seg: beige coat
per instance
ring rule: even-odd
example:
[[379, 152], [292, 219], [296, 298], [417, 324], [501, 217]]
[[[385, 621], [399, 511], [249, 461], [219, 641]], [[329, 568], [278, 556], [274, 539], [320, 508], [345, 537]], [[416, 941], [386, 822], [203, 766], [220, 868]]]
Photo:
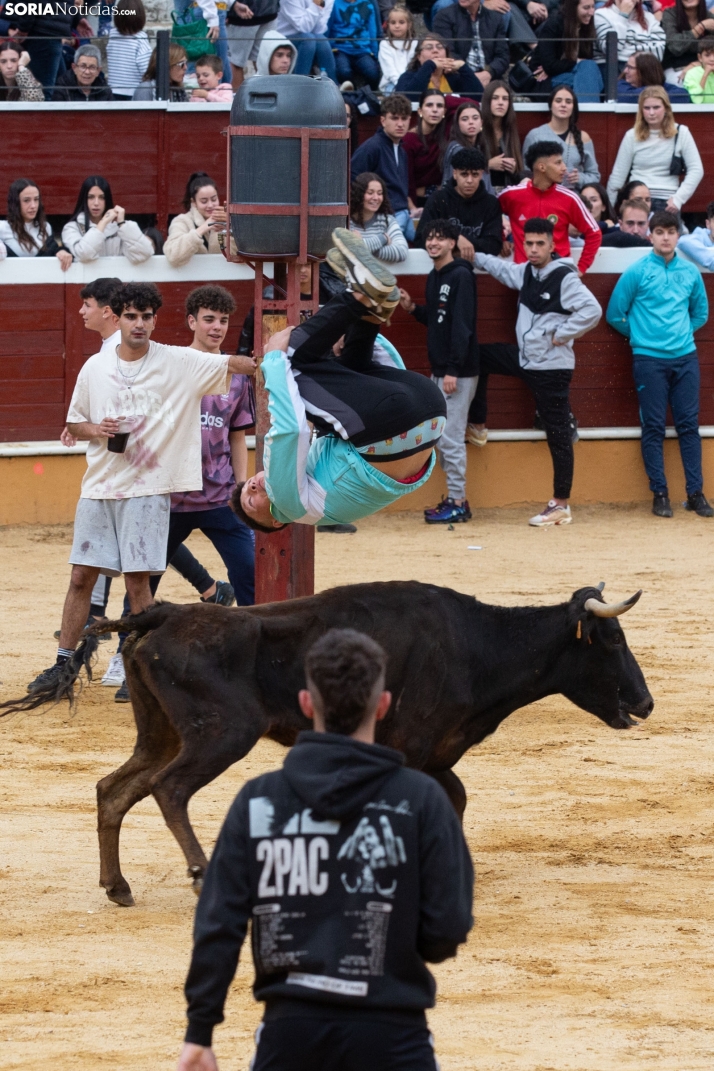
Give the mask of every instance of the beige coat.
[[163, 248], [164, 254], [172, 267], [179, 267], [187, 263], [194, 254], [222, 254], [218, 236], [213, 230], [204, 235], [198, 235], [197, 230], [205, 221], [199, 211], [192, 205], [189, 211], [174, 218], [170, 225], [168, 236]]

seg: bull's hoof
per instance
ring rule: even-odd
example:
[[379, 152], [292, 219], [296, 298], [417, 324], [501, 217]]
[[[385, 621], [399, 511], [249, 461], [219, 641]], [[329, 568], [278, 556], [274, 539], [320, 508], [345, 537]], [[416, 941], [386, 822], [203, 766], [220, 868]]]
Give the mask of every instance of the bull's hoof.
[[119, 906], [126, 907], [130, 907], [135, 906], [135, 901], [132, 895], [130, 888], [125, 881], [123, 884], [112, 887], [105, 887], [105, 891], [108, 899]]
[[187, 873], [190, 878], [192, 878], [192, 887], [196, 896], [200, 895], [203, 886], [204, 870], [201, 866], [193, 866], [188, 868]]

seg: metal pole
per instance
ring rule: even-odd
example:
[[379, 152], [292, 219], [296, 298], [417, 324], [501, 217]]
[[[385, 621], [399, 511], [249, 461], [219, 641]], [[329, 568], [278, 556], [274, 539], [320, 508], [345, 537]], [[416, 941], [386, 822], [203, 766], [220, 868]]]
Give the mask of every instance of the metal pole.
[[159, 30], [156, 35], [156, 74], [155, 79], [157, 100], [169, 100], [170, 70], [169, 50], [170, 42], [170, 30]]
[[617, 85], [619, 72], [618, 67], [618, 37], [616, 31], [609, 31], [606, 35], [606, 98], [608, 102], [616, 102], [617, 98]]

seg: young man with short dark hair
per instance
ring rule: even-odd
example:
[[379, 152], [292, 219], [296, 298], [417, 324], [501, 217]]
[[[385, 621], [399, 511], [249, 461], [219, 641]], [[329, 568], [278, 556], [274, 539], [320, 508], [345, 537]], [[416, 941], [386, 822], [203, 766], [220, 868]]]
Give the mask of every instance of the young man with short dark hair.
[[57, 661], [27, 686], [38, 697], [59, 698], [70, 690], [83, 662], [85, 648], [75, 651], [87, 618], [92, 589], [100, 572], [115, 577], [123, 572], [132, 613], [138, 613], [153, 603], [148, 578], [165, 570], [171, 494], [202, 489], [200, 403], [202, 396], [227, 390], [231, 373], [242, 370], [243, 358], [197, 353], [195, 349], [160, 345], [150, 341], [163, 298], [153, 284], [129, 283], [118, 288], [111, 300], [111, 309], [118, 318], [122, 341], [112, 350], [106, 349], [91, 357], [80, 370], [70, 405], [67, 430], [77, 439], [89, 440], [86, 471], [75, 518], [71, 581], [64, 607]]
[[453, 178], [445, 185], [433, 193], [426, 201], [416, 234], [415, 244], [424, 248], [426, 232], [433, 220], [447, 220], [458, 229], [457, 255], [472, 263], [475, 252], [498, 255], [502, 247], [502, 212], [498, 199], [484, 188], [482, 181], [486, 166], [486, 161], [480, 149], [462, 148], [452, 158]]
[[453, 257], [461, 234], [458, 225], [448, 220], [432, 220], [423, 231], [426, 250], [434, 265], [427, 278], [425, 305], [417, 305], [406, 290], [400, 288], [400, 302], [403, 308], [428, 328], [427, 349], [433, 380], [442, 392], [446, 402], [447, 420], [437, 449], [441, 466], [446, 475], [447, 495], [438, 506], [423, 511], [427, 524], [446, 524], [466, 522], [472, 517], [466, 494], [466, 450], [465, 437], [469, 408], [476, 392], [479, 370], [479, 350], [476, 331], [476, 289], [471, 265], [464, 259]]
[[429, 775], [404, 767], [402, 753], [375, 743], [375, 727], [389, 712], [393, 697], [386, 687], [386, 656], [373, 639], [350, 629], [331, 629], [307, 650], [305, 687], [297, 694], [301, 710], [315, 730], [301, 733], [280, 769], [248, 782], [231, 805], [209, 864], [196, 913], [193, 954], [185, 988], [189, 1023], [177, 1071], [219, 1071], [212, 1047], [213, 1028], [224, 1019], [223, 1007], [250, 921], [255, 972], [254, 995], [266, 1005], [251, 1071], [343, 1071], [438, 1071], [424, 1009], [434, 1006], [435, 984], [426, 964], [454, 957], [472, 927], [473, 868], [458, 819], [442, 788]]
[[528, 259], [525, 251], [523, 225], [526, 220], [537, 218], [550, 220], [553, 224], [554, 251], [561, 257], [570, 257], [569, 227], [573, 226], [585, 239], [577, 270], [581, 276], [590, 268], [601, 244], [602, 236], [598, 225], [576, 192], [560, 185], [567, 171], [562, 155], [562, 146], [554, 141], [538, 141], [529, 147], [525, 160], [527, 168], [532, 171], [532, 178], [526, 178], [519, 185], [506, 187], [498, 196], [502, 211], [509, 217], [514, 240], [514, 259], [516, 264], [525, 263]]
[[381, 105], [380, 130], [360, 145], [352, 157], [351, 172], [353, 178], [364, 172], [375, 172], [385, 181], [394, 214], [405, 237], [409, 240], [414, 239], [414, 225], [411, 219], [408, 201], [409, 181], [409, 171], [407, 155], [401, 143], [409, 129], [412, 114], [411, 103], [403, 94], [396, 93], [384, 98]]
[[554, 470], [554, 494], [542, 511], [530, 519], [529, 525], [543, 527], [569, 524], [572, 519], [569, 503], [574, 468], [573, 435], [575, 429], [570, 408], [569, 389], [575, 363], [573, 342], [599, 323], [602, 308], [580, 279], [572, 259], [558, 257], [554, 248], [553, 224], [550, 220], [533, 218], [524, 222], [522, 228], [527, 264], [515, 264], [498, 257], [476, 254], [475, 266], [486, 271], [505, 285], [519, 291], [516, 331], [517, 344], [488, 344], [480, 346], [481, 376], [470, 419], [480, 430], [485, 426], [487, 377], [491, 373], [521, 378], [533, 393], [537, 410], [545, 430]]
[[671, 212], [657, 211], [649, 221], [653, 251], [628, 268], [618, 279], [607, 309], [607, 323], [629, 339], [633, 354], [633, 370], [642, 427], [642, 456], [653, 496], [653, 513], [659, 517], [673, 517], [664, 467], [663, 448], [668, 404], [672, 412], [685, 474], [687, 499], [684, 507], [703, 517], [713, 517], [714, 513], [703, 493], [702, 452], [699, 425], [700, 372], [694, 333], [707, 322], [708, 301], [700, 270], [677, 255], [679, 216]]

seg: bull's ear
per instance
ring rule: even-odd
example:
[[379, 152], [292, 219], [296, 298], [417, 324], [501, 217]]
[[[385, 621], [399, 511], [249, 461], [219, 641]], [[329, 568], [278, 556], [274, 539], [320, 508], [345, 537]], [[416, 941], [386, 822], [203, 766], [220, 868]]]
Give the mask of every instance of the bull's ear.
[[592, 642], [591, 633], [594, 626], [593, 616], [585, 612], [578, 617], [576, 625], [576, 639], [591, 644]]

